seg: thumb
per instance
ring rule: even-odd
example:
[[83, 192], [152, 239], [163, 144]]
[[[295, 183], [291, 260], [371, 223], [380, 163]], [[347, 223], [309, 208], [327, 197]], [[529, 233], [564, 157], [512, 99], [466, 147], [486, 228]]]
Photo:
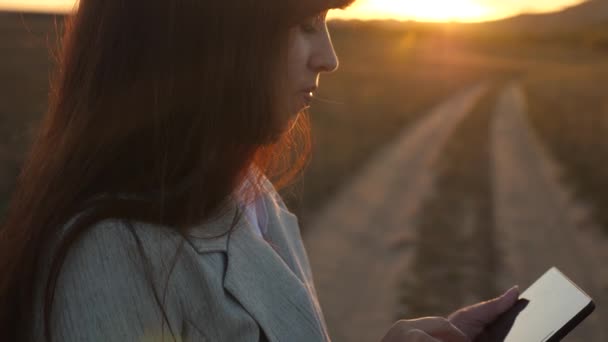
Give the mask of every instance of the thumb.
[[514, 286], [499, 297], [498, 297], [487, 302], [487, 315], [489, 323], [495, 320], [496, 318], [509, 309], [517, 302], [519, 295], [519, 286]]
[[475, 336], [481, 332], [485, 326], [489, 324], [514, 305], [518, 299], [519, 293], [519, 286], [514, 286], [502, 295], [496, 298], [470, 306], [457, 311], [448, 317], [451, 322], [465, 332], [469, 336]]

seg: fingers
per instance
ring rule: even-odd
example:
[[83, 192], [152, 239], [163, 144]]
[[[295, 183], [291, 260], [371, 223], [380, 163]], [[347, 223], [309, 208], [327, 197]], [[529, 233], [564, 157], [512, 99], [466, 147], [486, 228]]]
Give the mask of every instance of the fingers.
[[396, 342], [411, 341], [432, 342], [436, 341], [449, 342], [469, 342], [477, 337], [489, 323], [493, 322], [498, 316], [513, 306], [517, 300], [519, 295], [519, 289], [516, 285], [499, 297], [461, 309], [450, 315], [448, 319], [440, 317], [428, 317], [410, 320], [401, 320], [396, 322], [381, 342]]
[[519, 292], [518, 286], [514, 286], [502, 295], [493, 299], [478, 304], [470, 307], [473, 315], [478, 315], [477, 319], [485, 323], [489, 323], [493, 321], [501, 314], [506, 311], [515, 304], [518, 298]]
[[439, 340], [434, 338], [423, 331], [416, 329], [412, 329], [414, 330], [410, 330], [404, 335], [404, 340], [408, 342], [442, 342]]
[[424, 331], [431, 336], [439, 339], [443, 341], [458, 342], [469, 342], [468, 337], [448, 320], [442, 317], [429, 317], [407, 321], [416, 328]]
[[485, 327], [514, 305], [518, 299], [519, 294], [519, 290], [518, 286], [514, 286], [499, 297], [461, 309], [455, 312], [448, 317], [449, 321], [457, 327], [473, 340]]
[[[467, 336], [445, 318], [439, 317], [426, 317], [424, 318], [409, 320], [401, 320], [396, 322], [383, 342], [410, 341], [407, 337], [411, 337], [416, 336], [420, 338], [424, 337], [428, 339], [422, 339], [419, 341], [432, 341], [435, 339], [446, 342], [470, 342]], [[433, 340], [427, 338], [432, 336]], [[425, 335], [421, 334], [422, 331]]]
[[506, 311], [514, 305], [518, 299], [519, 295], [519, 286], [514, 286], [506, 292], [501, 296], [493, 300], [498, 301], [497, 310], [497, 316], [501, 314]]

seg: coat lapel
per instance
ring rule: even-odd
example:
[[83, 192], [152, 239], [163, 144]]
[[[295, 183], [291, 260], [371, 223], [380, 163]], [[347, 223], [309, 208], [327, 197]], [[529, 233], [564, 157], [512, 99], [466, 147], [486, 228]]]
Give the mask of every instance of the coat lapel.
[[[268, 232], [266, 241], [254, 233], [250, 223], [244, 215], [231, 233], [219, 238], [210, 240], [196, 239], [192, 242], [199, 253], [223, 251], [227, 253], [227, 264], [223, 283], [224, 287], [252, 316], [259, 324], [270, 341], [328, 341], [327, 330], [319, 315], [320, 309], [317, 301], [313, 299], [314, 289], [305, 265], [298, 261], [304, 251], [299, 239], [299, 230], [295, 216], [278, 207], [273, 199], [265, 195], [264, 200], [268, 209]], [[199, 237], [203, 234], [217, 235], [219, 226], [229, 227], [236, 208], [212, 225], [192, 234]]]

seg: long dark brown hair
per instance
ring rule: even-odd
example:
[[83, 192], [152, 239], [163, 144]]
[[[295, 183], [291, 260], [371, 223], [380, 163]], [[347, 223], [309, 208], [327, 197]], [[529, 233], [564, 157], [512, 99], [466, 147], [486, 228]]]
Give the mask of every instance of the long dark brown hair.
[[[290, 29], [306, 18], [330, 8], [344, 8], [353, 0], [116, 0], [112, 1], [80, 0], [78, 11], [66, 18], [55, 72], [52, 78], [48, 110], [41, 122], [21, 172], [0, 233], [0, 337], [8, 341], [22, 341], [30, 338], [36, 282], [44, 281], [44, 340], [51, 340], [49, 323], [55, 284], [68, 249], [96, 222], [108, 218], [155, 223], [170, 227], [183, 235], [187, 227], [208, 221], [224, 209], [236, 188], [253, 165], [271, 179], [278, 189], [289, 184], [305, 166], [310, 149], [306, 112], [298, 116], [295, 126], [288, 119], [283, 83], [286, 70], [286, 51]], [[48, 279], [37, 279], [41, 253], [72, 217], [82, 212], [54, 252]]]

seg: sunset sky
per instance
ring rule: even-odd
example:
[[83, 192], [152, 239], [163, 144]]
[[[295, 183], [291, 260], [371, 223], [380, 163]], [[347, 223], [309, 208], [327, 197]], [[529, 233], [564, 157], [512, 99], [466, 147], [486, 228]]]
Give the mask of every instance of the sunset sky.
[[[359, 0], [350, 8], [344, 11], [338, 10], [330, 12], [329, 18], [354, 18], [367, 19], [386, 18], [405, 20], [410, 19], [424, 21], [482, 21], [511, 16], [524, 12], [540, 12], [553, 11], [582, 2], [583, 0], [456, 0]], [[0, 0], [0, 8], [15, 10], [30, 10], [46, 12], [68, 12], [73, 8], [75, 0]]]

